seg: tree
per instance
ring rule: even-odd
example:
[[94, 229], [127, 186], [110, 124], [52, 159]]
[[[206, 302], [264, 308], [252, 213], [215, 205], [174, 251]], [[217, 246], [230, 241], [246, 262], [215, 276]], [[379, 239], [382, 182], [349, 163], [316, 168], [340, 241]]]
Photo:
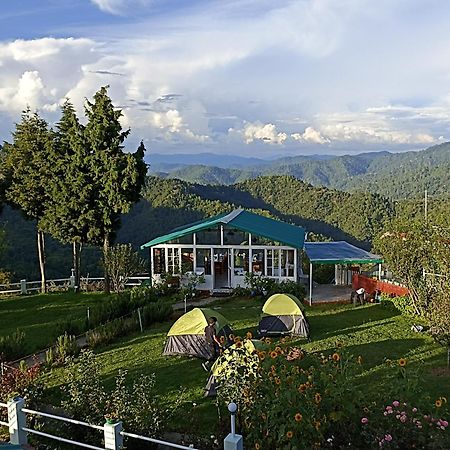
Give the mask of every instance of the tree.
[[90, 154], [84, 134], [84, 128], [79, 122], [72, 103], [67, 99], [62, 107], [62, 117], [56, 126], [55, 141], [50, 157], [51, 165], [51, 176], [48, 181], [49, 189], [51, 193], [47, 208], [42, 221], [44, 227], [61, 243], [72, 243], [73, 264], [75, 280], [75, 286], [80, 286], [80, 257], [82, 245], [96, 236], [91, 236], [95, 229], [94, 196], [89, 160]]
[[5, 166], [11, 183], [6, 189], [6, 198], [13, 205], [20, 208], [27, 219], [34, 219], [37, 223], [37, 243], [41, 280], [41, 291], [46, 293], [45, 258], [45, 244], [44, 231], [41, 220], [44, 215], [49, 196], [47, 185], [49, 178], [49, 156], [53, 143], [53, 133], [48, 128], [47, 122], [29, 109], [23, 112], [21, 122], [16, 125], [12, 144], [6, 143], [4, 147], [5, 153]]
[[[86, 140], [91, 153], [90, 162], [90, 170], [92, 174], [92, 187], [95, 193], [95, 203], [96, 225], [91, 234], [93, 239], [100, 239], [103, 247], [104, 257], [108, 254], [109, 248], [120, 225], [120, 215], [129, 211], [132, 204], [139, 200], [141, 191], [144, 184], [147, 167], [143, 159], [145, 148], [142, 142], [137, 151], [133, 154], [123, 152], [123, 143], [131, 130], [123, 131], [119, 120], [122, 115], [121, 110], [115, 109], [107, 93], [108, 86], [101, 88], [94, 96], [93, 102], [87, 101], [85, 109], [88, 120], [85, 131]], [[105, 266], [105, 291], [110, 292], [109, 277], [106, 263]]]

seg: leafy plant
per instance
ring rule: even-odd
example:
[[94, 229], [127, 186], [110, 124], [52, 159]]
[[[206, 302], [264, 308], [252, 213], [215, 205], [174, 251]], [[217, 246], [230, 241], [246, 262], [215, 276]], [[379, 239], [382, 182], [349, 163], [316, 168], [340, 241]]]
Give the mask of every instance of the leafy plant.
[[15, 332], [9, 335], [4, 337], [0, 337], [0, 361], [10, 361], [21, 356], [25, 354], [26, 350], [25, 339], [25, 333], [17, 329]]

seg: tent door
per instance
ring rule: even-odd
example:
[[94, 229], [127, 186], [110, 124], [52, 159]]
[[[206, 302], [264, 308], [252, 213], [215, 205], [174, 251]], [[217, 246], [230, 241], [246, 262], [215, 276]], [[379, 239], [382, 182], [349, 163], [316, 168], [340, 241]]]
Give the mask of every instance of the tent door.
[[213, 254], [214, 258], [214, 289], [230, 288], [230, 281], [231, 276], [230, 265], [229, 250], [221, 248], [217, 249], [216, 247]]

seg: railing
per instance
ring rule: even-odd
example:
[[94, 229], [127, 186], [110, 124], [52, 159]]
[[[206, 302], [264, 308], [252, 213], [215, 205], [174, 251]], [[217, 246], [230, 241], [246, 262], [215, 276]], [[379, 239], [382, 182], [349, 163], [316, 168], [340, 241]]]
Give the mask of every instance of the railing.
[[[41, 289], [41, 281], [31, 281], [21, 280], [20, 282], [5, 284], [0, 284], [0, 295], [5, 295], [26, 294], [39, 292]], [[65, 291], [75, 287], [75, 281], [73, 276], [67, 278], [54, 279], [46, 281], [46, 287], [48, 292]], [[103, 290], [104, 277], [88, 277], [80, 277], [80, 289], [83, 291], [88, 291]], [[129, 287], [140, 286], [145, 280], [150, 280], [150, 276], [136, 276], [128, 278], [125, 287]]]
[[[96, 450], [120, 450], [124, 449], [123, 440], [124, 437], [160, 444], [174, 448], [188, 450], [196, 450], [193, 445], [187, 446], [135, 434], [123, 431], [121, 420], [115, 423], [106, 423], [102, 426], [89, 424], [89, 423], [30, 409], [24, 407], [24, 400], [21, 398], [16, 398], [6, 403], [0, 403], [0, 408], [6, 408], [8, 415], [8, 422], [0, 421], [0, 425], [8, 427], [10, 436], [10, 443], [17, 445], [27, 445], [28, 441], [28, 434], [32, 434], [49, 439], [74, 445], [74, 446]], [[80, 442], [33, 429], [27, 426], [27, 415], [44, 417], [48, 419], [62, 421], [68, 423], [93, 429], [103, 432], [104, 447], [100, 447], [86, 443]], [[226, 449], [233, 450], [243, 450], [242, 445], [237, 447], [230, 447], [224, 443]]]

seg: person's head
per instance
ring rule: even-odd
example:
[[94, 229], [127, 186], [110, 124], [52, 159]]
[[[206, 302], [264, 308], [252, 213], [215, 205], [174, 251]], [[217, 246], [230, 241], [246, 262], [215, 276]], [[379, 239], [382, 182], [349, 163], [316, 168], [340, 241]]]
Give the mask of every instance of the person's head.
[[211, 325], [212, 325], [216, 324], [217, 320], [217, 318], [213, 316], [209, 318], [208, 319], [208, 324]]

